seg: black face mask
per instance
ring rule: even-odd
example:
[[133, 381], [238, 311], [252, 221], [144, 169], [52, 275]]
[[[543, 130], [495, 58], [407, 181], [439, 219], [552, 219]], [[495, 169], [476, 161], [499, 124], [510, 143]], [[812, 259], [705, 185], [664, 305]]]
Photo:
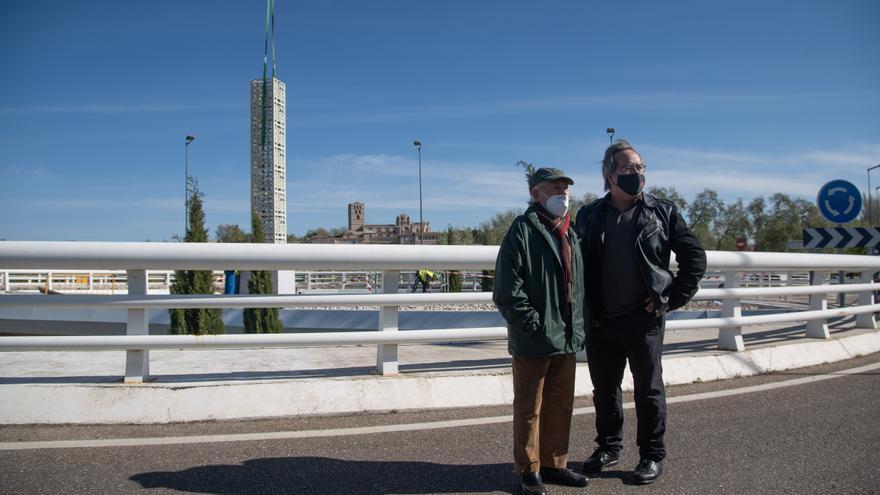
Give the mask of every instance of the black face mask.
[[635, 174], [621, 175], [617, 175], [617, 184], [623, 191], [632, 196], [637, 196], [642, 190], [644, 183], [644, 175], [639, 173], [633, 173]]

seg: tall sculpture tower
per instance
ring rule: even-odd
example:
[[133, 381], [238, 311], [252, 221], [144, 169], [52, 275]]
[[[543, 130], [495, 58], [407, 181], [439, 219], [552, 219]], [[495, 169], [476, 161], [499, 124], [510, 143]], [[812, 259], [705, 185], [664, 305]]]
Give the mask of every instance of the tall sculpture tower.
[[[263, 242], [284, 244], [287, 240], [286, 211], [286, 143], [285, 84], [276, 77], [274, 30], [275, 18], [274, 0], [267, 0], [266, 33], [263, 74], [262, 79], [252, 80], [250, 84], [251, 162], [251, 209], [260, 217], [264, 233]], [[268, 59], [270, 35], [271, 33], [272, 57], [271, 75], [268, 74]]]
[[286, 210], [286, 149], [285, 84], [274, 76], [269, 79], [253, 79], [250, 86], [251, 126], [251, 209], [256, 211], [261, 220], [265, 237], [263, 242], [272, 243], [287, 243]]

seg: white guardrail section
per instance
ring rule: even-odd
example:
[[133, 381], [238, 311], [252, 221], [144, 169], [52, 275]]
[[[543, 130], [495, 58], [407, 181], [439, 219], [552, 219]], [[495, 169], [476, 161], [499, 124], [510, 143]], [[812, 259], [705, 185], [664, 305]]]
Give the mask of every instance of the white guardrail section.
[[[436, 270], [493, 270], [498, 246], [319, 245], [43, 242], [0, 241], [0, 270], [126, 270], [128, 279], [128, 295], [0, 295], [0, 308], [124, 308], [128, 311], [127, 336], [0, 337], [0, 351], [97, 350], [126, 350], [125, 383], [139, 383], [149, 378], [149, 349], [220, 348], [259, 348], [328, 345], [377, 345], [377, 370], [384, 375], [398, 374], [397, 344], [410, 343], [501, 340], [506, 338], [505, 327], [397, 331], [399, 306], [491, 303], [491, 293], [450, 293], [398, 294], [400, 271], [429, 267]], [[722, 300], [722, 318], [668, 321], [667, 330], [719, 328], [719, 349], [744, 351], [741, 327], [750, 325], [806, 321], [806, 337], [830, 339], [827, 319], [857, 314], [857, 327], [876, 328], [874, 313], [880, 311], [880, 304], [874, 304], [874, 291], [880, 290], [880, 284], [872, 282], [873, 273], [880, 270], [880, 257], [841, 255], [781, 253], [707, 252], [709, 269], [725, 273], [725, 288], [699, 290], [695, 300]], [[330, 306], [365, 306], [380, 306], [377, 332], [326, 332], [322, 333], [190, 336], [149, 336], [147, 309]], [[383, 294], [290, 296], [284, 295], [147, 295], [147, 270], [377, 270], [383, 272]], [[742, 298], [809, 295], [809, 310], [742, 317]], [[743, 272], [810, 271], [812, 286], [736, 288]], [[826, 298], [828, 293], [859, 293], [857, 305], [829, 309]], [[827, 285], [826, 274], [840, 271], [859, 273], [858, 284]]]

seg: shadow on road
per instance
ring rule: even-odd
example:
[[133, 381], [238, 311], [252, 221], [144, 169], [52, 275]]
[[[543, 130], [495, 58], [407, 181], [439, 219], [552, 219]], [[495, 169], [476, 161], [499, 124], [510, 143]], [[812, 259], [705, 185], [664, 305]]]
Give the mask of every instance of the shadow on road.
[[[758, 331], [751, 331], [742, 335], [745, 345], [762, 344], [774, 344], [787, 341], [805, 339], [806, 325], [802, 323], [797, 323], [789, 326]], [[710, 352], [718, 350], [718, 341], [715, 337], [711, 339], [697, 340], [683, 342], [665, 343], [663, 350], [664, 355], [669, 356], [700, 352]], [[849, 330], [849, 324], [853, 317], [841, 317], [828, 320], [829, 333], [833, 335]]]
[[511, 492], [518, 487], [510, 464], [466, 465], [448, 465], [425, 462], [385, 461], [354, 461], [321, 457], [283, 457], [254, 459], [235, 465], [201, 466], [174, 472], [153, 472], [134, 475], [130, 478], [146, 489], [163, 488], [186, 492], [236, 495], [240, 494], [291, 493], [400, 494]]
[[[341, 377], [369, 377], [375, 374], [375, 367], [341, 367], [328, 369], [280, 370], [203, 373], [193, 373], [177, 375], [152, 375], [149, 381], [153, 383], [187, 383], [221, 381], [231, 382], [236, 381], [280, 380]], [[462, 359], [450, 361], [415, 364], [405, 364], [400, 366], [400, 371], [404, 373], [451, 371], [471, 371], [504, 369], [510, 367], [510, 357], [494, 359], [480, 359], [468, 360]], [[122, 377], [107, 375], [90, 376], [85, 375], [64, 377], [50, 376], [30, 376], [16, 377], [0, 376], [0, 385], [13, 384], [95, 384], [122, 383]]]

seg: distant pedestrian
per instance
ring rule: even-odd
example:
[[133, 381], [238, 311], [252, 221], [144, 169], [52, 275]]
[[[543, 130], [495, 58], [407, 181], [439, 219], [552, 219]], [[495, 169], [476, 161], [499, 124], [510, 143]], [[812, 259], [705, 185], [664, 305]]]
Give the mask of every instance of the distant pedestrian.
[[[662, 473], [661, 461], [665, 458], [666, 402], [661, 361], [667, 311], [684, 306], [695, 293], [706, 268], [706, 255], [698, 240], [687, 226], [675, 204], [643, 192], [646, 167], [641, 157], [627, 141], [620, 140], [607, 148], [602, 164], [602, 173], [608, 195], [582, 207], [577, 214], [576, 230], [581, 237], [585, 266], [586, 294], [585, 303], [590, 315], [587, 348], [588, 363], [593, 387], [597, 448], [584, 464], [583, 472], [592, 473], [617, 464], [622, 447], [623, 415], [621, 384], [627, 360], [633, 376], [640, 461], [632, 474], [635, 484], [652, 484]], [[674, 274], [669, 267], [671, 251], [676, 254], [678, 271]]]
[[583, 289], [583, 268], [578, 238], [570, 226], [568, 186], [574, 182], [559, 169], [541, 168], [535, 171], [529, 168], [528, 181], [531, 199], [528, 209], [514, 220], [501, 244], [496, 262], [492, 299], [507, 322], [509, 351], [512, 356], [514, 398], [513, 411], [513, 437], [515, 471], [521, 478], [521, 492], [525, 494], [547, 494], [545, 482], [581, 487], [588, 485], [589, 478], [567, 468], [569, 438], [574, 397], [575, 355], [584, 346]]

